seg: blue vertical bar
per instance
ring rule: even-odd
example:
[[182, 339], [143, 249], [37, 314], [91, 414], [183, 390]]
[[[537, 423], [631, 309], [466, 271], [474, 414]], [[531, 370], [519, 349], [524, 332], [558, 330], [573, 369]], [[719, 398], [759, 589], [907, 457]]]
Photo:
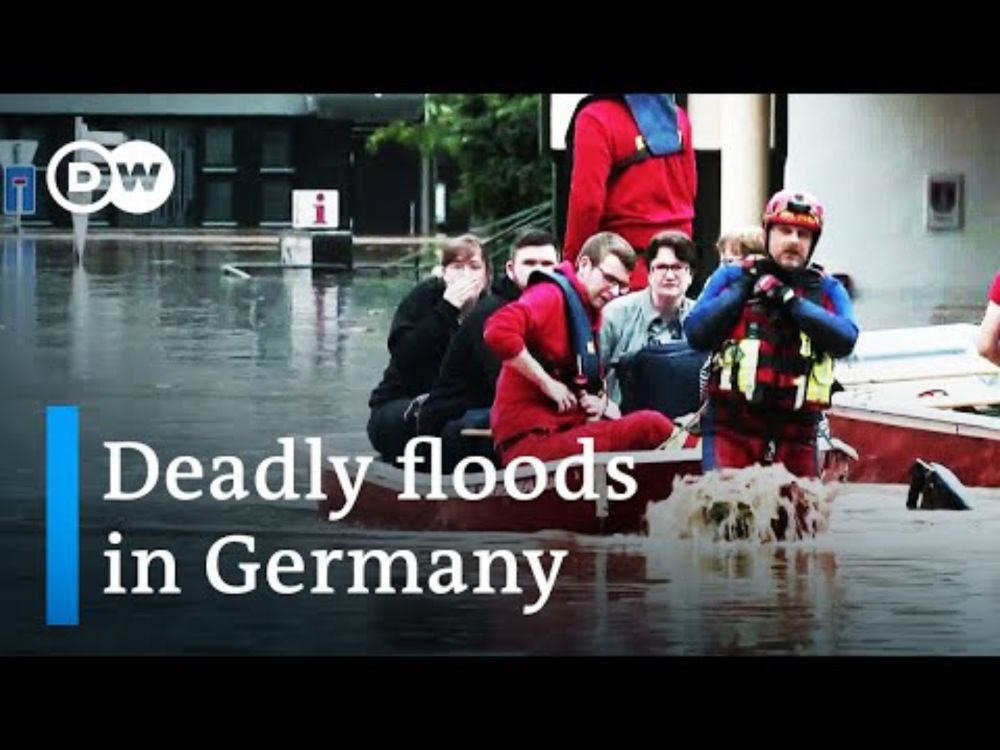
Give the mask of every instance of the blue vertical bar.
[[48, 406], [47, 411], [46, 436], [46, 625], [73, 626], [79, 625], [79, 415], [77, 406]]

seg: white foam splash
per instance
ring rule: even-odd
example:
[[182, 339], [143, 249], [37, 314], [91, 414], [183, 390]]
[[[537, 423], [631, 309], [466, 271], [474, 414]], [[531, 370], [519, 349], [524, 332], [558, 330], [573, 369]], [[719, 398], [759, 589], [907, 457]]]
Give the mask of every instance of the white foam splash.
[[742, 469], [721, 469], [699, 476], [676, 477], [669, 500], [648, 503], [646, 516], [650, 538], [703, 538], [713, 541], [755, 540], [761, 543], [805, 539], [827, 531], [838, 484], [825, 485], [818, 479], [804, 479], [791, 474], [782, 464], [764, 467], [757, 465]]

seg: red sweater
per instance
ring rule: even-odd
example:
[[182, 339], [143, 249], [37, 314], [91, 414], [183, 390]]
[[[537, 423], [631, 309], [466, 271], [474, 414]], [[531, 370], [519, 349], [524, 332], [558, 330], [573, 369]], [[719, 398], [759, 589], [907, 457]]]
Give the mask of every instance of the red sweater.
[[[555, 404], [535, 385], [506, 363], [526, 347], [538, 360], [539, 356], [560, 369], [575, 368], [568, 328], [564, 296], [554, 283], [539, 283], [527, 288], [518, 300], [501, 308], [488, 319], [484, 328], [484, 342], [504, 364], [497, 383], [495, 400], [491, 412], [491, 427], [495, 444], [501, 444], [513, 437], [537, 428], [555, 431], [585, 423], [587, 414], [581, 409], [559, 414]], [[600, 325], [600, 312], [591, 308], [585, 291], [568, 261], [559, 266], [582, 298], [591, 317], [592, 330], [596, 333]]]
[[996, 304], [1000, 305], [1000, 272], [999, 270], [993, 281], [988, 294], [988, 299]]
[[[640, 256], [655, 233], [668, 229], [682, 231], [692, 238], [697, 177], [690, 121], [682, 108], [677, 107], [677, 122], [683, 138], [683, 151], [664, 157], [654, 157], [630, 166], [608, 187], [608, 178], [613, 164], [635, 152], [635, 140], [640, 131], [624, 101], [602, 99], [588, 104], [578, 115], [575, 123], [573, 164], [563, 257], [573, 263], [583, 243], [596, 232], [606, 230], [616, 232], [626, 239]], [[631, 288], [638, 289], [646, 287], [648, 273], [643, 260], [632, 273]]]

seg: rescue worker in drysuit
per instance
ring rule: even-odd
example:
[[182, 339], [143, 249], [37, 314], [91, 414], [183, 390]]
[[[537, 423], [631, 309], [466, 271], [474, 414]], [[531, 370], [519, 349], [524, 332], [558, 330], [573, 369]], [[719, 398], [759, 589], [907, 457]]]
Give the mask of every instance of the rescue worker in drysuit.
[[817, 426], [823, 410], [829, 407], [834, 382], [833, 359], [849, 356], [859, 335], [848, 293], [841, 282], [810, 262], [824, 225], [824, 209], [816, 198], [808, 193], [782, 189], [767, 202], [763, 216], [766, 256], [749, 256], [736, 264], [722, 266], [712, 275], [684, 326], [689, 343], [695, 348], [713, 351], [707, 404], [701, 419], [704, 469], [741, 468], [756, 464], [781, 463], [793, 474], [806, 478], [818, 477]]

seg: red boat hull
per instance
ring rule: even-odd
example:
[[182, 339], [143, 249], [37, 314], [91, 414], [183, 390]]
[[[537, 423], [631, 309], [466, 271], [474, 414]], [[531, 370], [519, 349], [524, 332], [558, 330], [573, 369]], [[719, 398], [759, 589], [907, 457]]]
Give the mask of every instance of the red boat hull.
[[965, 485], [982, 487], [1000, 487], [1000, 420], [994, 420], [999, 426], [991, 428], [984, 418], [945, 412], [939, 415], [930, 410], [884, 408], [877, 410], [867, 410], [855, 407], [835, 407], [829, 414], [832, 433], [854, 447], [859, 452], [859, 460], [851, 467], [850, 480], [854, 482], [893, 483], [909, 483], [909, 470], [917, 458], [940, 463], [951, 469]]
[[[371, 528], [420, 531], [478, 531], [530, 533], [545, 530], [562, 530], [587, 534], [636, 533], [643, 530], [647, 502], [667, 498], [673, 487], [673, 477], [701, 473], [700, 449], [686, 449], [673, 456], [661, 451], [639, 454], [634, 467], [626, 471], [637, 482], [638, 490], [627, 500], [564, 500], [553, 486], [554, 464], [548, 464], [549, 480], [545, 490], [535, 500], [520, 500], [510, 497], [503, 489], [502, 475], [498, 479], [498, 491], [480, 500], [465, 500], [450, 493], [447, 500], [399, 500], [399, 494], [403, 493], [402, 472], [382, 466], [366, 477], [354, 508], [339, 522]], [[319, 511], [324, 517], [345, 504], [335, 473], [327, 470], [323, 475], [323, 491], [328, 499], [319, 503]], [[570, 473], [568, 484], [571, 489], [579, 485], [579, 473]], [[603, 460], [599, 455], [595, 469], [599, 476], [603, 474]]]

